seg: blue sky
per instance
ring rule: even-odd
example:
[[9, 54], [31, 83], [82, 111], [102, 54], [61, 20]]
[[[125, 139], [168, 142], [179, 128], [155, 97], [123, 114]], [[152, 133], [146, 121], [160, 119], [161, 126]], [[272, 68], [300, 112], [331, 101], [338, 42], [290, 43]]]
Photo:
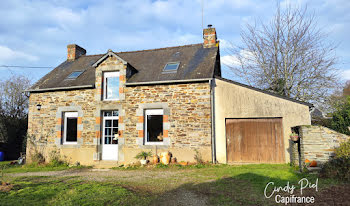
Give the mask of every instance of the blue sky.
[[[66, 46], [74, 42], [86, 49], [88, 54], [97, 54], [104, 53], [109, 49], [116, 51], [126, 51], [148, 49], [197, 43], [202, 43], [202, 31], [201, 0], [170, 0], [166, 1], [136, 0], [106, 0], [102, 1], [82, 0], [54, 0], [50, 1], [30, 0], [1, 0], [0, 5], [0, 65], [43, 66], [55, 67], [66, 59]], [[217, 30], [221, 51], [222, 61], [227, 60], [226, 54], [227, 42], [240, 45], [240, 32], [244, 25], [257, 19], [268, 20], [273, 16], [276, 0], [265, 1], [253, 0], [204, 0], [204, 25], [212, 24]], [[350, 0], [293, 0], [293, 4], [301, 6], [307, 4], [309, 11], [314, 12], [319, 26], [329, 33], [329, 40], [338, 44], [337, 54], [339, 58], [338, 68], [343, 71], [342, 80], [350, 79], [350, 43], [349, 39], [350, 25]], [[8, 78], [13, 74], [22, 74], [28, 76], [32, 81], [36, 81], [51, 70], [50, 68], [8, 68], [0, 67], [0, 78], [4, 79]], [[229, 78], [234, 78], [228, 69], [224, 67], [223, 76]], [[289, 1], [281, 1], [282, 5]]]

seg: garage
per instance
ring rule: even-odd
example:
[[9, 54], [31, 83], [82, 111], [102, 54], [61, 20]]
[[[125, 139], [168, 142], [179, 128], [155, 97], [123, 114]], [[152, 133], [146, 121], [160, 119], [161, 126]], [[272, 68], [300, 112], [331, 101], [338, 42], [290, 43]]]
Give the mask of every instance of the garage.
[[283, 133], [282, 118], [244, 118], [240, 119], [226, 119], [226, 127], [227, 163], [282, 163], [285, 161], [284, 148]]

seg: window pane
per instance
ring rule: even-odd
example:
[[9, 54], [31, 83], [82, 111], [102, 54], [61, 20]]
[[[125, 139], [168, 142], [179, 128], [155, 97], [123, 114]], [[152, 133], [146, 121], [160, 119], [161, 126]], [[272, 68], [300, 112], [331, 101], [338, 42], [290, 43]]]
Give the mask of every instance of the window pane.
[[176, 71], [179, 65], [179, 63], [169, 63], [165, 66], [164, 71]]
[[111, 123], [112, 125], [112, 120], [106, 120], [105, 123], [105, 127], [111, 127], [112, 126]]
[[105, 144], [111, 144], [111, 137], [105, 137]]
[[118, 128], [113, 128], [113, 134], [112, 132], [113, 138], [115, 134], [118, 134]]
[[118, 116], [118, 114], [119, 116], [118, 111], [112, 111], [113, 115], [114, 116]]
[[67, 128], [66, 135], [66, 142], [76, 142], [77, 140], [77, 118], [75, 118], [67, 117], [67, 126], [66, 130]]
[[77, 72], [73, 72], [66, 78], [69, 79], [76, 79], [79, 75], [83, 73], [83, 71], [75, 71]]
[[111, 128], [105, 128], [105, 136], [110, 136], [111, 134]]
[[119, 97], [119, 78], [117, 77], [107, 77], [106, 80], [106, 99], [118, 99]]
[[104, 116], [112, 116], [112, 112], [110, 111], [106, 111], [105, 113], [104, 111]]
[[113, 120], [113, 127], [118, 127], [118, 120]]
[[147, 141], [150, 142], [162, 142], [163, 140], [163, 115], [147, 115]]

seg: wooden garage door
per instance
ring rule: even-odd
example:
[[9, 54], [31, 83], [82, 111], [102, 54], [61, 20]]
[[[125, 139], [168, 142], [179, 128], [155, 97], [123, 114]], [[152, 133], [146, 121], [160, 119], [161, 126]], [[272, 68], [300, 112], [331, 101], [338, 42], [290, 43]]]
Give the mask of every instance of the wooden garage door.
[[285, 157], [284, 154], [284, 148], [282, 126], [282, 118], [267, 118], [265, 119], [226, 119], [226, 129], [227, 151], [227, 159], [228, 163], [242, 162], [243, 163], [279, 163], [284, 162]]

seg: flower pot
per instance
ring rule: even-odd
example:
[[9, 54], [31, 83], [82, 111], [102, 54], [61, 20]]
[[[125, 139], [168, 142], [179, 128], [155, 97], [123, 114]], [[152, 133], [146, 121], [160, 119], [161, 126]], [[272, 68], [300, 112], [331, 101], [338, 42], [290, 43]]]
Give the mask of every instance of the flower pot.
[[177, 162], [177, 160], [174, 156], [172, 159], [171, 157], [171, 163], [173, 163], [173, 164]]
[[166, 165], [169, 164], [171, 156], [169, 152], [164, 152], [160, 154], [160, 162]]
[[159, 158], [158, 155], [154, 155], [153, 158], [153, 164], [157, 164], [159, 162]]
[[312, 162], [311, 160], [310, 167], [317, 167], [317, 163], [314, 159]]
[[147, 164], [147, 160], [145, 159], [141, 159], [143, 160], [140, 160], [141, 165], [146, 165]]
[[189, 165], [188, 164], [188, 162], [187, 162], [182, 161], [178, 163], [183, 166]]

